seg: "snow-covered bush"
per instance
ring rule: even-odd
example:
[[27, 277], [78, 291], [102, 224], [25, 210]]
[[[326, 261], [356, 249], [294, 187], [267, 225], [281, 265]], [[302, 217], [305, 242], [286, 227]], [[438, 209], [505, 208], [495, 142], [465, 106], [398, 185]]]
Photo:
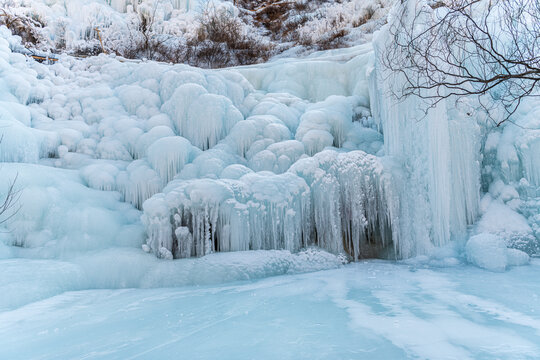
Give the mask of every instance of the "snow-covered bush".
[[256, 63], [267, 60], [272, 52], [272, 47], [271, 43], [259, 36], [254, 35], [254, 29], [247, 25], [238, 17], [225, 8], [218, 8], [211, 6], [204, 11], [199, 18], [197, 29], [197, 38], [189, 40], [189, 46], [193, 48], [189, 62], [201, 65], [207, 62], [209, 67], [216, 67]]
[[[280, 43], [288, 43], [282, 48], [299, 45], [316, 50], [343, 47], [349, 45], [351, 37], [357, 37], [353, 33], [373, 18], [375, 20], [385, 13], [386, 1], [360, 1], [356, 0], [348, 1], [319, 0], [311, 1], [297, 0], [286, 2], [258, 1], [239, 1], [239, 6], [248, 10], [242, 11], [247, 22], [253, 22], [267, 31], [269, 37]], [[366, 29], [361, 30], [369, 32], [374, 29]]]
[[22, 36], [25, 43], [30, 47], [45, 51], [64, 52], [80, 56], [95, 56], [103, 51], [132, 59], [145, 59], [176, 63], [184, 63], [205, 68], [260, 63], [275, 55], [294, 47], [299, 51], [309, 52], [315, 50], [343, 47], [356, 41], [382, 24], [391, 0], [363, 1], [359, 0], [339, 1], [329, 0], [277, 2], [269, 0], [259, 1], [239, 1], [234, 5], [230, 1], [212, 0], [188, 1], [184, 0], [90, 1], [73, 0], [66, 2], [51, 0], [0, 0], [7, 10], [17, 21], [10, 21], [12, 31]]
[[314, 16], [297, 29], [298, 42], [303, 45], [315, 47], [319, 49], [327, 49], [345, 46], [348, 42], [344, 39], [351, 31], [351, 29], [359, 27], [365, 24], [374, 16], [377, 6], [380, 7], [380, 4], [366, 2], [362, 7], [356, 2], [349, 2], [344, 4], [333, 4], [325, 6]]
[[12, 13], [8, 8], [0, 8], [0, 25], [6, 26], [15, 35], [20, 36], [23, 43], [28, 46], [37, 46], [45, 42], [45, 40], [41, 30], [44, 24], [40, 21], [39, 17], [35, 16], [31, 17], [24, 14], [17, 15]]

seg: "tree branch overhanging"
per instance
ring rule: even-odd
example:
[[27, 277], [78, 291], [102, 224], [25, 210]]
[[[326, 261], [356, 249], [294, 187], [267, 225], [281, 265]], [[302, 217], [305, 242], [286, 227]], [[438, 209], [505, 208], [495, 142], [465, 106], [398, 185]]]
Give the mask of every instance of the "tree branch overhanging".
[[490, 106], [502, 108], [503, 116], [493, 121], [499, 126], [513, 115], [525, 96], [539, 96], [540, 72], [540, 0], [448, 0], [433, 7], [404, 4], [398, 15], [398, 20], [390, 25], [391, 40], [382, 53], [381, 63], [393, 73], [401, 74], [404, 81], [402, 86], [394, 95], [401, 99], [410, 96], [416, 96], [426, 101], [428, 108], [448, 98], [474, 96], [490, 98]]

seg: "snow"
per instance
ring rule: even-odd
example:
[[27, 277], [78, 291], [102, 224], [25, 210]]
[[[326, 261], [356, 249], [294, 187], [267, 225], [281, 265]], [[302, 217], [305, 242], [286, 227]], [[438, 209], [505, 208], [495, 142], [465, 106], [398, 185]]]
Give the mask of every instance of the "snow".
[[[202, 256], [213, 252], [264, 249], [283, 249], [294, 251], [315, 244], [335, 254], [347, 253], [353, 261], [361, 257], [407, 258], [426, 254], [457, 239], [467, 239], [470, 224], [477, 223], [470, 234], [493, 233], [503, 237], [508, 245], [535, 254], [540, 219], [535, 215], [537, 188], [533, 156], [537, 132], [509, 126], [492, 131], [470, 117], [471, 104], [441, 103], [423, 117], [418, 99], [398, 101], [387, 94], [401, 82], [383, 69], [376, 58], [384, 48], [384, 30], [369, 44], [313, 54], [303, 59], [277, 59], [264, 64], [213, 71], [151, 62], [125, 63], [112, 56], [102, 55], [81, 60], [65, 57], [50, 66], [30, 62], [12, 53], [8, 45], [17, 43], [4, 29], [5, 42], [1, 50], [8, 60], [1, 66], [9, 75], [3, 77], [6, 107], [2, 111], [4, 141], [0, 145], [2, 161], [39, 164], [44, 173], [55, 167], [69, 169], [80, 176], [82, 186], [114, 193], [118, 202], [126, 202], [143, 211], [147, 249], [164, 258]], [[519, 115], [521, 124], [535, 127], [535, 104], [530, 102]], [[481, 193], [488, 191], [494, 203], [481, 207]], [[41, 222], [30, 226], [43, 232]], [[500, 215], [509, 221], [496, 221]]]
[[[502, 359], [535, 359], [539, 350], [539, 285], [536, 279], [540, 264], [534, 260], [530, 266], [515, 268], [503, 273], [491, 273], [474, 267], [432, 268], [415, 269], [406, 265], [377, 261], [368, 261], [333, 270], [301, 275], [291, 275], [219, 285], [193, 286], [175, 288], [71, 291], [0, 313], [0, 355], [9, 359], [44, 358], [169, 358], [177, 353], [189, 358], [210, 359], [219, 358], [252, 359], [254, 354], [261, 359], [306, 357], [316, 359], [341, 358], [400, 359], [404, 358], [463, 359], [495, 358]], [[47, 272], [46, 267], [41, 266], [43, 277]], [[261, 276], [267, 275], [261, 265]], [[163, 262], [171, 267], [175, 262]]]
[[[78, 253], [99, 249], [122, 246], [141, 246], [145, 232], [139, 221], [140, 212], [129, 205], [119, 201], [119, 194], [90, 189], [83, 184], [77, 172], [72, 170], [57, 169], [40, 165], [3, 163], [1, 168], [2, 172], [1, 194], [5, 194], [5, 190], [11, 180], [16, 179], [16, 190], [20, 191], [20, 196], [16, 207], [9, 210], [17, 213], [9, 221], [3, 224], [3, 243], [23, 247], [30, 257], [43, 258], [68, 258]], [[6, 217], [12, 214], [7, 212]]]
[[70, 291], [80, 291], [86, 289], [162, 288], [171, 287], [199, 286], [257, 279], [285, 274], [289, 275], [338, 268], [343, 265], [343, 259], [315, 248], [307, 249], [294, 254], [284, 250], [237, 252], [214, 254], [202, 258], [186, 259], [179, 261], [167, 261], [158, 259], [154, 256], [130, 247], [115, 248], [79, 253], [60, 259], [46, 259], [32, 258], [33, 249], [14, 249], [15, 256], [0, 260], [4, 275], [0, 281], [0, 286], [5, 295], [0, 300], [0, 312], [17, 309], [27, 304]]
[[526, 234], [531, 232], [531, 229], [526, 220], [523, 216], [517, 213], [507, 206], [496, 201], [492, 201], [486, 210], [486, 211], [478, 223], [477, 228], [478, 231], [491, 231], [495, 233], [518, 233]]
[[[279, 58], [264, 64], [215, 70], [152, 62], [131, 63], [110, 54], [78, 59], [63, 55], [54, 65], [40, 64], [13, 52], [21, 42], [0, 26], [0, 205], [12, 180], [16, 180], [17, 206], [0, 217], [0, 358], [158, 358], [177, 353], [188, 358], [298, 358], [535, 358], [539, 352], [538, 257], [540, 253], [540, 129], [538, 100], [528, 99], [510, 121], [499, 128], [489, 127], [474, 102], [442, 102], [424, 115], [421, 101], [411, 97], [400, 102], [388, 94], [399, 89], [403, 79], [385, 71], [376, 57], [385, 52], [385, 28], [369, 43], [293, 59]], [[75, 45], [82, 27], [94, 18], [110, 23], [124, 18], [102, 2], [36, 2], [35, 10], [52, 18], [61, 13], [69, 18], [67, 42]], [[194, 1], [177, 1], [167, 5], [190, 18]], [[330, 14], [344, 14], [351, 2], [323, 9]], [[133, 16], [128, 1], [113, 1], [110, 5]], [[323, 20], [305, 28], [320, 30]], [[352, 10], [363, 14], [368, 3]], [[149, 10], [141, 3], [137, 11]]]
[[525, 253], [516, 249], [508, 249], [503, 238], [490, 234], [481, 234], [471, 237], [468, 241], [465, 248], [467, 259], [469, 262], [477, 266], [491, 271], [500, 272], [504, 271], [509, 266], [523, 265], [529, 263], [529, 256]]

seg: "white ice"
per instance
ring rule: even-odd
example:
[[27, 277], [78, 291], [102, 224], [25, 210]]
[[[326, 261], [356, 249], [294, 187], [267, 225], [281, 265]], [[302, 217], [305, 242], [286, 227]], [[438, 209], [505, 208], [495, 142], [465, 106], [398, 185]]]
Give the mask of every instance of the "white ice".
[[[17, 359], [39, 358], [44, 359], [84, 358], [93, 359], [166, 359], [178, 356], [201, 359], [251, 359], [255, 356], [261, 359], [489, 359], [536, 359], [540, 348], [540, 284], [536, 280], [540, 263], [535, 259], [530, 266], [515, 268], [505, 273], [492, 273], [473, 267], [425, 268], [379, 261], [371, 261], [354, 264], [338, 269], [302, 275], [292, 275], [220, 285], [157, 289], [89, 290], [68, 292], [0, 313], [0, 354], [2, 358]], [[48, 270], [42, 265], [40, 274], [44, 277]]]
[[[313, 54], [303, 59], [276, 59], [265, 64], [218, 70], [206, 70], [152, 62], [130, 63], [106, 54], [82, 60], [63, 55], [55, 65], [38, 64], [11, 50], [22, 45], [4, 26], [0, 31], [0, 205], [12, 180], [21, 198], [0, 220], [0, 264], [0, 359], [47, 358], [166, 358], [178, 353], [187, 358], [313, 358], [537, 359], [540, 341], [538, 262], [540, 231], [540, 102], [528, 99], [507, 125], [491, 128], [472, 103], [443, 102], [423, 116], [419, 99], [397, 100], [387, 95], [401, 86], [403, 78], [385, 72], [375, 57], [385, 52], [385, 29], [376, 35], [373, 43]], [[105, 21], [121, 21], [122, 15], [101, 2], [34, 2], [45, 16], [72, 16], [67, 39], [77, 39], [85, 13]], [[128, 11], [128, 1], [112, 1], [119, 11]], [[189, 11], [193, 1], [178, 1], [174, 5]], [[362, 260], [382, 257], [388, 261]]]

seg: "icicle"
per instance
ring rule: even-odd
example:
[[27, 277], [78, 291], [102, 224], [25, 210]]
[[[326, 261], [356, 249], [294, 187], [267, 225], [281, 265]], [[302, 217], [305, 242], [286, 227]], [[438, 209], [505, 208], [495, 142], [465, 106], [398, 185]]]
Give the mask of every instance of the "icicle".
[[[403, 252], [397, 231], [399, 222], [399, 206], [395, 202], [390, 177], [384, 172], [382, 163], [375, 157], [360, 151], [340, 154], [334, 151], [325, 151], [311, 158], [298, 161], [289, 172], [279, 175], [267, 172], [249, 173], [237, 179], [212, 180], [208, 179], [175, 180], [168, 185], [163, 194], [159, 194], [144, 203], [144, 221], [149, 230], [148, 244], [159, 256], [159, 246], [164, 246], [178, 257], [201, 256], [216, 251], [233, 251], [267, 249], [283, 249], [294, 251], [308, 245], [317, 245], [333, 253], [349, 252], [353, 258], [380, 256], [397, 256]], [[161, 239], [168, 230], [158, 231], [153, 228], [158, 225], [173, 229], [177, 249], [173, 247], [174, 242]], [[397, 252], [393, 249], [393, 245], [397, 246]]]
[[[392, 94], [399, 94], [405, 80], [402, 74], [392, 73], [376, 61], [375, 69], [371, 72], [370, 95], [374, 118], [384, 134], [384, 153], [394, 158], [403, 168], [403, 177], [396, 185], [401, 205], [401, 240], [411, 246], [401, 255], [405, 257], [428, 252], [431, 247], [444, 245], [454, 236], [464, 234], [468, 225], [477, 217], [479, 204], [480, 162], [478, 155], [480, 151], [479, 130], [474, 119], [468, 116], [452, 105], [442, 101], [425, 113], [421, 110], [428, 106], [420, 98], [412, 96], [404, 99], [396, 99]], [[374, 40], [375, 55], [377, 59], [385, 57], [385, 51], [393, 45], [387, 43], [391, 38], [384, 29]], [[393, 21], [404, 21], [402, 18]]]
[[[143, 221], [149, 229], [148, 246], [158, 254], [158, 245], [167, 244], [167, 249], [181, 257], [200, 256], [216, 251], [232, 251], [268, 249], [283, 249], [295, 251], [306, 245], [304, 236], [305, 224], [310, 224], [309, 215], [310, 202], [309, 191], [304, 180], [290, 173], [275, 175], [268, 173], [249, 173], [236, 180], [214, 180], [204, 179], [183, 181], [175, 180], [166, 188], [164, 194], [158, 194], [144, 203]], [[159, 231], [154, 228], [159, 224], [164, 227], [173, 228], [178, 244], [178, 249], [173, 248], [173, 241], [166, 242], [161, 238], [168, 230]], [[187, 251], [185, 241], [192, 241], [192, 252]], [[186, 235], [186, 228], [191, 235]], [[163, 211], [166, 206], [168, 212]]]

